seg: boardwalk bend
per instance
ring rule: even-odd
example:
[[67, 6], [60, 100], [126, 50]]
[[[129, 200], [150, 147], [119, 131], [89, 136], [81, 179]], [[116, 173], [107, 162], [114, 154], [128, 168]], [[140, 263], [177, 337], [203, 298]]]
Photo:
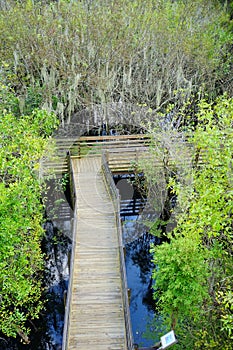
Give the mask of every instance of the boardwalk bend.
[[[123, 136], [81, 137], [77, 139], [57, 139], [58, 158], [44, 164], [45, 169], [53, 168], [54, 172], [59, 174], [69, 172], [71, 179], [71, 187], [74, 200], [74, 212], [73, 239], [69, 287], [67, 295], [63, 342], [62, 350], [134, 350], [131, 328], [123, 247], [120, 214], [120, 199], [112, 177], [112, 173], [122, 174], [135, 171], [139, 158], [148, 155], [148, 147], [149, 139], [142, 135]], [[63, 156], [68, 152], [68, 157]]]

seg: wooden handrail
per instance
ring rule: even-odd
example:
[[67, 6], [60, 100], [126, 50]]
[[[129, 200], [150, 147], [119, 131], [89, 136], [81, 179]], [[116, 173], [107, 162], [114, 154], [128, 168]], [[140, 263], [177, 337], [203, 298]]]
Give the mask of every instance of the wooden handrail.
[[[69, 283], [67, 295], [65, 309], [65, 316], [64, 320], [63, 333], [62, 350], [67, 350], [68, 342], [69, 323], [70, 313], [70, 308], [72, 291], [73, 279], [73, 275], [74, 261], [76, 245], [76, 231], [77, 217], [78, 216], [74, 215], [72, 241], [72, 248], [69, 273], [70, 278]], [[75, 189], [74, 188], [74, 177], [73, 179], [74, 174], [71, 160], [70, 155], [66, 155], [69, 161], [70, 176], [71, 188]], [[74, 195], [74, 211], [76, 214], [77, 210], [75, 198], [75, 192]]]
[[136, 152], [137, 149], [148, 148], [150, 142], [148, 138], [142, 135], [130, 135], [126, 137], [125, 135], [121, 135], [121, 137], [106, 136], [92, 137], [80, 137], [73, 145], [71, 149], [72, 155], [76, 155], [81, 157], [92, 154], [96, 155], [97, 154], [101, 154], [103, 150], [108, 149], [111, 153], [116, 154], [121, 154], [125, 152], [125, 151], [130, 152]]
[[105, 140], [107, 141], [114, 140], [112, 141], [119, 140], [125, 140], [130, 139], [128, 140], [139, 139], [149, 139], [152, 137], [146, 134], [136, 134], [134, 135], [117, 135], [113, 136], [109, 135], [101, 136], [83, 136], [79, 137], [79, 141], [94, 141], [92, 140], [101, 141]]
[[74, 176], [72, 166], [71, 158], [71, 154], [69, 151], [66, 156], [67, 169], [68, 173], [69, 181], [70, 192], [72, 208], [73, 210], [75, 206], [76, 196], [74, 182]]
[[104, 151], [102, 154], [102, 170], [106, 184], [107, 188], [109, 189], [110, 195], [112, 199], [114, 207], [117, 231], [118, 235], [119, 252], [120, 260], [121, 275], [122, 287], [122, 293], [124, 308], [125, 327], [127, 344], [127, 350], [132, 350], [134, 349], [131, 323], [129, 307], [128, 293], [127, 280], [124, 253], [122, 237], [122, 231], [120, 215], [120, 197], [119, 192], [115, 185], [110, 168], [109, 170], [106, 154]]

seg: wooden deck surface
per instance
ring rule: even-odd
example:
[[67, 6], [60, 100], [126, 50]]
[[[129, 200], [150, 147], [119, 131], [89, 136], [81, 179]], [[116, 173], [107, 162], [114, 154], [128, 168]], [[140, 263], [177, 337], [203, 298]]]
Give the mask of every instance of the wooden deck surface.
[[72, 162], [74, 181], [76, 190], [76, 219], [75, 242], [72, 283], [66, 349], [71, 350], [127, 350], [125, 328], [124, 310], [123, 305], [121, 276], [119, 254], [118, 239], [113, 204], [106, 189], [101, 170], [101, 157], [85, 157], [81, 159], [73, 159]]

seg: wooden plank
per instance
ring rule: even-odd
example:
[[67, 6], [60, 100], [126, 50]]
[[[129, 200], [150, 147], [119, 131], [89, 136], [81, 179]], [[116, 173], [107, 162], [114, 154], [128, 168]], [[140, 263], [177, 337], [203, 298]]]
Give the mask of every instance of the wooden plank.
[[103, 350], [112, 349], [128, 350], [126, 342], [124, 310], [122, 296], [122, 285], [117, 232], [115, 221], [114, 208], [111, 199], [107, 192], [101, 171], [101, 158], [96, 158], [72, 159], [73, 167], [73, 173], [78, 208], [76, 213], [77, 221], [75, 236], [76, 247], [74, 251], [74, 256], [70, 303], [68, 329], [67, 333], [66, 350], [99, 349]]
[[118, 139], [121, 140], [130, 139], [128, 140], [137, 139], [147, 139], [151, 137], [145, 134], [135, 134], [133, 135], [117, 135], [113, 136], [109, 135], [101, 136], [83, 136], [79, 137], [79, 141], [86, 141], [95, 139], [96, 141], [107, 140], [114, 140]]

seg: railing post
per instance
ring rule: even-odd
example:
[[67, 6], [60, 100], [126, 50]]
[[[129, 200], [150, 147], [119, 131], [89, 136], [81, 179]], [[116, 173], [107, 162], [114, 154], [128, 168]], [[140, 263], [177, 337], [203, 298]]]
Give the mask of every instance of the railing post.
[[77, 152], [78, 150], [77, 154], [78, 152], [78, 157], [81, 158], [81, 144], [80, 139], [77, 144], [78, 149]]
[[75, 191], [74, 187], [73, 172], [71, 168], [71, 155], [70, 151], [67, 151], [66, 160], [67, 158], [68, 173], [69, 179], [71, 200], [72, 204], [72, 208], [74, 208], [75, 204]]
[[136, 163], [138, 163], [139, 157], [139, 150], [140, 149], [136, 148]]
[[130, 306], [131, 298], [131, 290], [129, 287], [127, 291], [128, 295], [128, 302]]

